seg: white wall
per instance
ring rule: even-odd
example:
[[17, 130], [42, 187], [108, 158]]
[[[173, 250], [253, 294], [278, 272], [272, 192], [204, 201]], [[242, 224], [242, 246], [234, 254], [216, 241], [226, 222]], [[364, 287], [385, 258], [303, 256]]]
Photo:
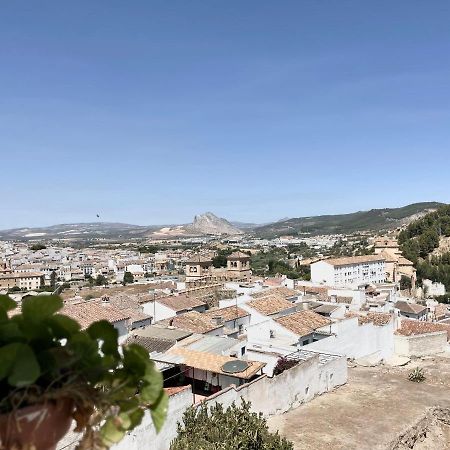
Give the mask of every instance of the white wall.
[[331, 331], [335, 335], [304, 346], [305, 350], [315, 350], [342, 354], [349, 358], [360, 358], [372, 355], [378, 355], [379, 360], [388, 358], [394, 353], [394, 319], [390, 323], [384, 326], [376, 326], [371, 323], [359, 325], [357, 318], [351, 318], [331, 324]]
[[162, 320], [176, 316], [176, 312], [164, 305], [156, 301], [157, 302], [148, 302], [142, 305], [143, 307], [143, 312], [153, 317], [153, 322]]

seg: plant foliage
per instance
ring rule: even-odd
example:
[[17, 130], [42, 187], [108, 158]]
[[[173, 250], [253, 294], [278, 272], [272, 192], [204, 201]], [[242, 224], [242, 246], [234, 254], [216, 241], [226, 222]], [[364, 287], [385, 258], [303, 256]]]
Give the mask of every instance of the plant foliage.
[[291, 359], [284, 357], [280, 357], [277, 362], [276, 366], [274, 368], [273, 374], [276, 375], [280, 374], [286, 370], [287, 370], [298, 365], [299, 361], [297, 360]]
[[25, 406], [70, 398], [73, 403], [73, 417], [77, 424], [76, 430], [83, 433], [78, 449], [104, 449], [121, 440], [127, 431], [133, 429], [141, 422], [145, 411], [149, 408], [156, 430], [160, 429], [165, 419], [168, 401], [163, 389], [162, 375], [155, 367], [146, 350], [135, 343], [123, 347], [123, 351], [119, 352], [117, 331], [108, 321], [97, 321], [83, 331], [78, 322], [58, 312], [64, 306], [59, 296], [40, 296], [30, 297], [23, 301], [21, 313], [15, 314], [16, 303], [7, 296], [0, 296], [0, 413], [9, 413]]
[[411, 371], [408, 376], [408, 378], [410, 381], [417, 382], [422, 382], [426, 379], [423, 368], [416, 367], [416, 368]]
[[207, 405], [203, 404], [197, 409], [192, 407], [185, 411], [183, 418], [183, 425], [178, 424], [178, 435], [171, 444], [170, 450], [233, 450], [237, 449], [256, 450], [293, 450], [292, 444], [277, 433], [269, 433], [266, 421], [262, 415], [250, 411], [250, 403], [243, 401], [240, 408], [234, 403], [226, 409], [222, 405], [217, 403], [209, 409]]

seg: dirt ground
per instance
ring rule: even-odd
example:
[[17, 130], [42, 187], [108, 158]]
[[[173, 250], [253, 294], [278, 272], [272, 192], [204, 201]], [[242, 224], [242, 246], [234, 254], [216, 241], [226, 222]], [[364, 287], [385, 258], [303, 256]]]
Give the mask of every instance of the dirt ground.
[[[381, 366], [370, 368], [358, 367], [349, 369], [349, 379], [347, 384], [330, 393], [317, 397], [310, 402], [284, 414], [268, 419], [271, 431], [279, 430], [280, 434], [293, 442], [295, 450], [346, 449], [387, 449], [394, 440], [420, 420], [429, 407], [440, 406], [446, 408], [450, 407], [450, 358], [429, 358], [410, 362], [407, 366], [396, 368]], [[417, 365], [424, 368], [427, 379], [421, 383], [414, 383], [407, 380], [408, 373]], [[427, 445], [436, 450], [450, 449], [450, 443], [435, 442]], [[428, 447], [413, 446], [416, 449]]]

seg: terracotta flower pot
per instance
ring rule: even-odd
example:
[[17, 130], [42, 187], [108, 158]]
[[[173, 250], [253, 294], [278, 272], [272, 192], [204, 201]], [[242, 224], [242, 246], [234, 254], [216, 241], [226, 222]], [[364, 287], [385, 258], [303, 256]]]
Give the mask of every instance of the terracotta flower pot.
[[9, 414], [0, 415], [0, 449], [25, 449], [32, 448], [36, 450], [54, 450], [58, 442], [69, 430], [72, 420], [71, 416], [73, 405], [72, 400], [62, 400], [55, 402], [49, 402], [25, 407]]

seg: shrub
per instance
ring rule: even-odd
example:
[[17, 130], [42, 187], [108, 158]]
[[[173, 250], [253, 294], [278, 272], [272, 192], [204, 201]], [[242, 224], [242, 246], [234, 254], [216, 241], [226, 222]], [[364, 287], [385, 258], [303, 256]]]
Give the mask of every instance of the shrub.
[[426, 378], [424, 372], [425, 371], [421, 368], [417, 367], [411, 371], [408, 376], [409, 381], [418, 382], [423, 382]]
[[208, 410], [208, 406], [204, 404], [197, 409], [192, 407], [185, 411], [183, 418], [183, 425], [178, 424], [178, 435], [170, 445], [170, 450], [233, 450], [237, 449], [260, 450], [293, 450], [293, 444], [281, 437], [276, 433], [269, 433], [266, 421], [262, 415], [250, 411], [250, 403], [243, 401], [240, 408], [234, 403], [225, 410], [222, 405], [217, 403]]
[[287, 370], [295, 366], [299, 363], [299, 361], [291, 359], [289, 359], [285, 357], [280, 357], [278, 360], [273, 373], [274, 375], [278, 375]]

